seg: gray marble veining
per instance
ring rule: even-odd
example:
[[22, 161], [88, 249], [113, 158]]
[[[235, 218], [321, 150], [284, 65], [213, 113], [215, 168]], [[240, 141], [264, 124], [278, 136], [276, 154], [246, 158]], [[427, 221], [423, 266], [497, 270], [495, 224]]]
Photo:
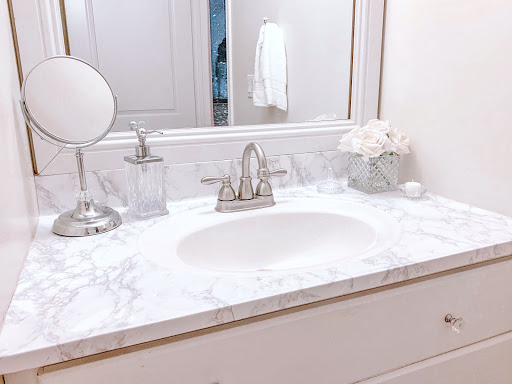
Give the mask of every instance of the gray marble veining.
[[[276, 201], [289, 197], [322, 197], [366, 204], [385, 211], [401, 223], [402, 233], [399, 242], [388, 250], [377, 256], [361, 260], [345, 262], [339, 266], [279, 276], [238, 277], [178, 272], [161, 268], [147, 260], [138, 250], [139, 235], [153, 224], [180, 212], [206, 206], [215, 207], [215, 197], [169, 202], [170, 216], [138, 222], [126, 218], [122, 226], [111, 232], [86, 238], [65, 238], [54, 235], [50, 230], [54, 215], [41, 217], [40, 224], [0, 335], [0, 372], [4, 373], [47, 365], [266, 313], [406, 280], [512, 254], [512, 219], [430, 194], [425, 200], [411, 201], [403, 199], [398, 192], [368, 195], [346, 188], [344, 193], [336, 196], [318, 195], [314, 187], [281, 190], [276, 191]], [[227, 163], [204, 170], [200, 165], [191, 165], [187, 177], [193, 180], [213, 172], [239, 172], [238, 164]], [[93, 182], [98, 183], [107, 199], [117, 199], [122, 203], [119, 185], [111, 178], [98, 177]], [[280, 163], [280, 167], [292, 169], [290, 177], [297, 183], [309, 182], [315, 177], [293, 166], [293, 157], [289, 157], [289, 165]], [[61, 210], [67, 203], [50, 199], [49, 209]], [[171, 184], [187, 183], [176, 175], [173, 180], [171, 167]], [[40, 192], [47, 189], [39, 183]]]
[[[272, 179], [271, 183], [274, 189], [302, 187], [314, 185], [327, 178], [327, 170], [330, 166], [338, 179], [346, 177], [348, 158], [347, 154], [339, 151], [322, 152], [274, 156], [268, 157], [268, 164], [270, 169], [284, 168], [289, 172], [285, 177]], [[219, 185], [202, 185], [199, 180], [205, 176], [221, 176], [229, 173], [236, 189], [241, 172], [241, 159], [183, 164], [178, 164], [165, 167], [166, 194], [169, 201], [180, 201], [186, 199], [214, 196], [218, 194]], [[62, 175], [40, 176], [36, 177], [36, 186], [38, 194], [39, 207], [41, 215], [59, 213], [74, 208], [76, 203], [75, 195], [79, 188], [78, 174], [64, 174]], [[114, 207], [127, 207], [127, 189], [124, 169], [113, 170], [88, 172], [87, 177], [88, 186], [94, 198], [98, 203]], [[253, 178], [256, 173], [256, 161], [251, 163]]]

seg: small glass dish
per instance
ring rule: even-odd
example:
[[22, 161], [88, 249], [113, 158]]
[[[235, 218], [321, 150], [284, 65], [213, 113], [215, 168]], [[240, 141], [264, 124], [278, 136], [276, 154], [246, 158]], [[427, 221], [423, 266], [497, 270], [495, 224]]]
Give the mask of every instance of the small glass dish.
[[406, 194], [405, 184], [402, 184], [398, 185], [398, 188], [402, 194], [403, 197], [410, 200], [418, 200], [422, 199], [427, 191], [427, 188], [423, 185], [421, 185], [420, 190], [418, 194]]
[[319, 193], [328, 194], [338, 194], [343, 192], [343, 188], [342, 183], [339, 182], [334, 179], [333, 169], [332, 168], [328, 168], [328, 178], [327, 180], [322, 182], [317, 185], [317, 189]]

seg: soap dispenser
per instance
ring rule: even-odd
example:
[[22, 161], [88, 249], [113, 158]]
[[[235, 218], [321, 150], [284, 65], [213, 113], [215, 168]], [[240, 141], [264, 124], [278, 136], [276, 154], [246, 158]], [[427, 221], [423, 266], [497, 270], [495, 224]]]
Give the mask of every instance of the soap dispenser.
[[169, 213], [166, 206], [166, 200], [164, 176], [164, 165], [163, 158], [159, 156], [151, 155], [150, 148], [146, 143], [147, 135], [153, 133], [163, 133], [156, 131], [148, 131], [144, 128], [145, 122], [138, 122], [133, 121], [129, 123], [130, 129], [136, 132], [139, 144], [135, 147], [136, 151], [135, 155], [124, 157], [126, 175], [128, 187], [128, 213], [138, 219], [144, 219], [156, 216], [165, 215]]

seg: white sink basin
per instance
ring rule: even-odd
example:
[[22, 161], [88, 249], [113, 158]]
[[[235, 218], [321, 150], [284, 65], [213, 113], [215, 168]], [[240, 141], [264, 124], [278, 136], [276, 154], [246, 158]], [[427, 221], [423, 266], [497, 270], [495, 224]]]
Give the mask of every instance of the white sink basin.
[[141, 252], [153, 262], [175, 270], [185, 270], [218, 274], [231, 274], [254, 275], [288, 273], [303, 270], [311, 270], [376, 255], [391, 247], [398, 239], [400, 232], [400, 225], [385, 212], [368, 206], [331, 199], [291, 198], [279, 199], [275, 207], [235, 213], [217, 213], [211, 207], [201, 208], [173, 215], [144, 232], [140, 240]]

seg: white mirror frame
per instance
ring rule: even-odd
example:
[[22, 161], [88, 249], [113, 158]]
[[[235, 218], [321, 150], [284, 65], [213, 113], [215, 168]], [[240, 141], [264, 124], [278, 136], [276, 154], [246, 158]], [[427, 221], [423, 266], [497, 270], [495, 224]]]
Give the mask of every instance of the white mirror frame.
[[[377, 117], [379, 97], [384, 0], [354, 0], [354, 28], [350, 120], [220, 127], [168, 129], [160, 137], [151, 137], [151, 145], [154, 153], [163, 156], [166, 164], [205, 162], [240, 158], [244, 147], [249, 141], [256, 141], [262, 144], [268, 156], [284, 154], [314, 152], [335, 150], [342, 134], [356, 127], [364, 125], [368, 120]], [[66, 54], [59, 0], [12, 0], [16, 26], [22, 72], [27, 73], [34, 64], [50, 56]], [[133, 132], [111, 132], [99, 143], [86, 149], [87, 155], [86, 171], [124, 168], [123, 157], [132, 154], [137, 141]], [[63, 149], [59, 154], [57, 148], [35, 138], [34, 151], [40, 176], [75, 172], [75, 150]], [[203, 6], [208, 5], [208, 0], [200, 0]], [[229, 29], [229, 13], [227, 21]]]

